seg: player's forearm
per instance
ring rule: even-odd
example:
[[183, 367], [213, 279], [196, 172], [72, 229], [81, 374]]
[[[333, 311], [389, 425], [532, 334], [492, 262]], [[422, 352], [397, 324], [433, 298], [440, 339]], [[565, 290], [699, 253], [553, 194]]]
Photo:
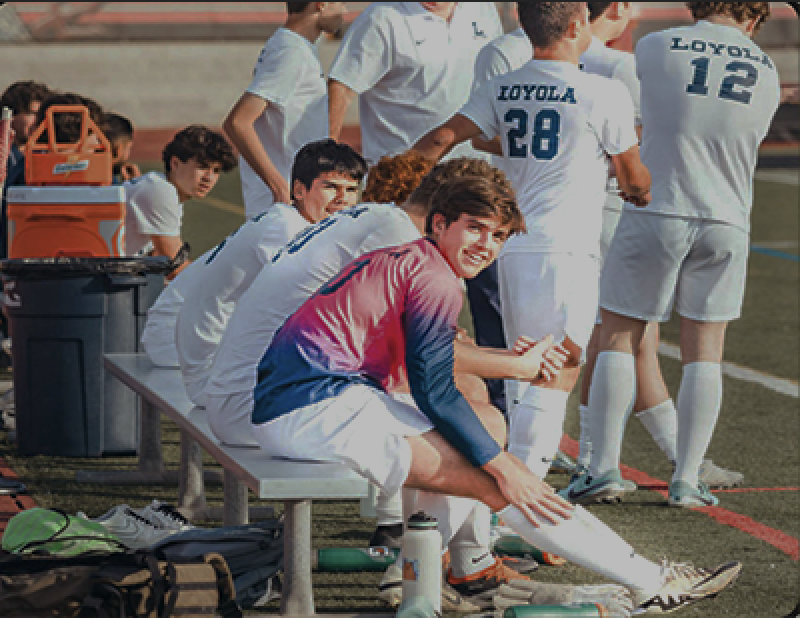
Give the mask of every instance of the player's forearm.
[[288, 184], [286, 180], [277, 169], [266, 152], [256, 132], [252, 125], [229, 118], [223, 126], [226, 134], [245, 160], [272, 192], [278, 202], [286, 202], [290, 201]]
[[642, 162], [639, 155], [639, 147], [636, 145], [624, 153], [613, 157], [614, 166], [616, 170], [617, 179], [620, 190], [627, 197], [634, 200], [645, 200], [649, 194], [651, 186], [651, 177], [648, 169]]
[[472, 146], [477, 150], [498, 156], [502, 156], [502, 146], [499, 137], [497, 137], [491, 140], [487, 140], [481, 137], [477, 137], [472, 139]]
[[454, 344], [454, 371], [461, 373], [470, 373], [485, 379], [516, 379], [521, 380], [532, 379], [532, 377], [521, 375], [519, 359], [518, 355], [507, 349], [500, 349], [480, 347], [468, 342], [456, 340]]
[[432, 130], [426, 134], [413, 145], [412, 150], [416, 151], [421, 155], [433, 161], [438, 161], [452, 150], [455, 145], [455, 132], [445, 125]]
[[345, 114], [351, 102], [356, 95], [356, 92], [340, 82], [333, 79], [328, 79], [328, 106], [329, 134], [332, 139], [339, 140], [344, 120]]

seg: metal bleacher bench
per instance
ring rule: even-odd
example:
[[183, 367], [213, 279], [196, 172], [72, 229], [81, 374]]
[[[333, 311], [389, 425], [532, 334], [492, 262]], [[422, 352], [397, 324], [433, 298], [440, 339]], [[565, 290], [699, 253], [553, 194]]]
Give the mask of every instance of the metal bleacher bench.
[[143, 354], [106, 354], [103, 361], [106, 369], [140, 396], [141, 432], [138, 469], [134, 471], [79, 472], [78, 480], [90, 482], [162, 482], [175, 478], [164, 468], [161, 440], [161, 413], [175, 422], [181, 432], [181, 454], [178, 508], [191, 519], [208, 516], [211, 511], [205, 501], [202, 449], [210, 454], [224, 469], [224, 494], [223, 521], [225, 525], [243, 524], [249, 521], [248, 488], [259, 498], [284, 501], [284, 574], [281, 607], [281, 614], [310, 615], [315, 613], [311, 579], [311, 503], [313, 499], [363, 499], [370, 495], [369, 483], [343, 465], [335, 463], [298, 462], [267, 457], [259, 448], [222, 446], [209, 429], [204, 409], [194, 407], [186, 394], [179, 369], [158, 368]]

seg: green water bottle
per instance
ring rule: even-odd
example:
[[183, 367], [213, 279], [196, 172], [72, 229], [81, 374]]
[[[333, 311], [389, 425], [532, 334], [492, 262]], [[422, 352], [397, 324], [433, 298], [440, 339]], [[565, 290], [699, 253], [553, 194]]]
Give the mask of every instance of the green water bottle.
[[400, 549], [385, 547], [371, 547], [367, 548], [320, 548], [312, 552], [312, 568], [321, 572], [347, 572], [370, 571], [385, 571], [388, 566], [395, 562]]
[[494, 551], [501, 556], [505, 555], [530, 558], [543, 565], [562, 566], [567, 562], [564, 558], [548, 552], [545, 552], [533, 546], [521, 537], [516, 535], [508, 535], [497, 538], [493, 546]]
[[514, 606], [506, 608], [503, 613], [503, 618], [559, 618], [565, 616], [569, 616], [573, 618], [608, 618], [609, 614], [603, 605], [592, 603], [577, 603], [579, 604], [559, 605], [526, 605]]

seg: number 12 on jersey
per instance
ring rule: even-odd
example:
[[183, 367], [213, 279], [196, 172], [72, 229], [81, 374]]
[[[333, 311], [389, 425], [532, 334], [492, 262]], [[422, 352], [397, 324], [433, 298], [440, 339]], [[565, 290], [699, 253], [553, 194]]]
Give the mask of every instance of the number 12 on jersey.
[[[756, 84], [758, 77], [758, 70], [752, 63], [743, 61], [731, 61], [724, 67], [728, 73], [722, 81], [717, 94], [718, 98], [744, 104], [749, 104], [752, 96], [751, 88]], [[708, 83], [709, 69], [711, 60], [707, 57], [694, 58], [690, 63], [694, 68], [692, 83], [687, 86], [686, 92], [695, 95], [708, 96]]]
[[[554, 109], [542, 109], [534, 115], [531, 139], [531, 156], [536, 159], [543, 160], [551, 160], [558, 154], [561, 119], [559, 112]], [[518, 141], [527, 138], [528, 132], [529, 116], [527, 110], [518, 108], [508, 109], [504, 117], [504, 122], [514, 125], [507, 133], [508, 147], [508, 156], [512, 158], [525, 158], [529, 157], [527, 143]]]

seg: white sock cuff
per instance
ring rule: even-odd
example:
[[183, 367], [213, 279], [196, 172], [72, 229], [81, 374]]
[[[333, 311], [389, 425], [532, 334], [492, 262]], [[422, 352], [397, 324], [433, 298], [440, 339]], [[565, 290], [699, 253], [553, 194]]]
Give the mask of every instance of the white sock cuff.
[[632, 353], [611, 350], [600, 351], [597, 357], [596, 365], [601, 362], [614, 366], [623, 367], [635, 367], [635, 359]]
[[531, 385], [525, 392], [520, 401], [520, 405], [526, 405], [543, 409], [556, 409], [560, 407], [565, 407], [569, 396], [568, 392], [560, 390], [540, 387]]
[[667, 399], [660, 403], [647, 409], [637, 412], [636, 415], [646, 426], [648, 420], [652, 419], [654, 420], [667, 415], [674, 418], [675, 410], [673, 399]]
[[695, 361], [697, 362], [688, 363], [683, 366], [683, 373], [685, 374], [688, 372], [708, 375], [709, 374], [721, 375], [721, 363], [706, 361]]

